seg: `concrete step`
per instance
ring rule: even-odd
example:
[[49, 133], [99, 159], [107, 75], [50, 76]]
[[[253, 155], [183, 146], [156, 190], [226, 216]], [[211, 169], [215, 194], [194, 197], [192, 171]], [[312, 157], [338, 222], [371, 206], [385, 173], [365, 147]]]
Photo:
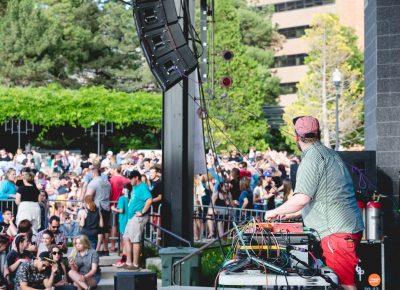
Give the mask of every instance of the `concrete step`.
[[107, 279], [102, 277], [96, 289], [101, 290], [114, 290], [114, 278], [107, 278]]
[[110, 266], [122, 258], [116, 254], [118, 253], [110, 253], [110, 255], [108, 256], [101, 256], [99, 259], [99, 266]]

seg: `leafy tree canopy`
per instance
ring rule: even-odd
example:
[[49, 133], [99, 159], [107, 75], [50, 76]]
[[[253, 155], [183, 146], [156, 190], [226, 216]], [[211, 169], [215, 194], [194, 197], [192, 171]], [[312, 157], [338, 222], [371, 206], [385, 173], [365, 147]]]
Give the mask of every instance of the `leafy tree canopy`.
[[127, 93], [108, 90], [102, 87], [83, 87], [78, 90], [65, 89], [54, 84], [47, 87], [35, 88], [26, 88], [18, 87], [12, 88], [0, 87], [0, 121], [1, 123], [12, 118], [19, 118], [44, 127], [49, 127], [69, 125], [75, 127], [79, 126], [87, 128], [96, 123], [113, 122], [116, 126], [121, 128], [129, 126], [134, 122], [144, 124], [156, 129], [161, 128], [161, 96], [157, 94], [145, 92]]
[[140, 51], [131, 10], [124, 5], [113, 1], [102, 3], [90, 0], [15, 0], [9, 1], [7, 5], [0, 0], [0, 60], [0, 84], [8, 86], [44, 86], [55, 81], [67, 87], [74, 88], [84, 85], [104, 85], [105, 87], [130, 92], [153, 86], [154, 81]]
[[[259, 16], [254, 9], [249, 8], [244, 0], [220, 0], [215, 2], [216, 27], [215, 44], [217, 53], [227, 49], [232, 50], [235, 56], [232, 61], [226, 62], [220, 57], [216, 57], [215, 76], [217, 81], [224, 76], [231, 76], [234, 84], [228, 90], [216, 85], [215, 91], [215, 99], [210, 101], [209, 114], [211, 118], [211, 125], [215, 136], [214, 140], [219, 150], [227, 149], [232, 142], [242, 151], [247, 151], [251, 146], [255, 146], [259, 149], [267, 148], [267, 124], [264, 119], [262, 108], [265, 104], [275, 104], [275, 100], [279, 92], [279, 82], [277, 78], [272, 77], [268, 67], [273, 60], [272, 51], [264, 49], [272, 45], [272, 30], [270, 20]], [[252, 26], [252, 36], [246, 35], [245, 30]]]

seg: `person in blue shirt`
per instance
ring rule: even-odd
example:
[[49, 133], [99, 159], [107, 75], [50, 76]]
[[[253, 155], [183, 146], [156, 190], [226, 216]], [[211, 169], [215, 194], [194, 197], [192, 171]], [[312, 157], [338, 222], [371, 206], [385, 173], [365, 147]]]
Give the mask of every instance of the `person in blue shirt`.
[[126, 264], [121, 267], [122, 268], [130, 270], [138, 271], [139, 269], [140, 243], [144, 228], [149, 219], [149, 212], [152, 202], [152, 196], [146, 184], [141, 181], [141, 176], [140, 171], [134, 170], [129, 173], [128, 177], [133, 187], [131, 198], [128, 205], [128, 221], [124, 235], [124, 245], [127, 256]]
[[17, 188], [15, 184], [16, 170], [13, 168], [9, 168], [6, 172], [4, 180], [0, 182], [0, 199], [6, 199], [15, 198], [16, 194]]
[[[132, 186], [131, 183], [128, 183], [124, 185], [123, 191], [123, 195], [119, 197], [117, 207], [114, 206], [114, 204], [111, 208], [112, 212], [117, 212], [119, 217], [119, 230], [120, 234], [123, 237], [126, 227], [128, 220], [128, 209], [129, 201], [131, 197]], [[118, 267], [122, 267], [126, 262], [127, 258], [125, 249], [124, 244], [122, 238], [121, 245], [123, 253], [121, 259], [115, 263], [114, 262], [113, 266]]]

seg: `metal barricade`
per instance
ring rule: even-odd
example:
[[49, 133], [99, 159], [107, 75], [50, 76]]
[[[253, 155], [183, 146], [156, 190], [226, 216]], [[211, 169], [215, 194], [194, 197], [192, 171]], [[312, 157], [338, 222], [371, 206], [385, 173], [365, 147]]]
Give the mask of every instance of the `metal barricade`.
[[[161, 233], [160, 229], [161, 225], [161, 210], [162, 204], [160, 204], [156, 209], [152, 204], [150, 211], [150, 218], [145, 228], [144, 234], [144, 238], [149, 241], [153, 244], [155, 245], [159, 245], [161, 241]], [[151, 225], [153, 224], [157, 226], [155, 226]]]
[[232, 207], [210, 206], [206, 206], [195, 206], [194, 215], [194, 221], [199, 220], [203, 223], [203, 228], [201, 234], [201, 239], [205, 239], [214, 238], [215, 236], [210, 237], [210, 229], [212, 229], [213, 233], [217, 233], [218, 229], [218, 223], [222, 223], [223, 232], [230, 231], [233, 227], [232, 222], [236, 222], [237, 224], [254, 219], [262, 221], [265, 213], [265, 210], [251, 209], [244, 209]]

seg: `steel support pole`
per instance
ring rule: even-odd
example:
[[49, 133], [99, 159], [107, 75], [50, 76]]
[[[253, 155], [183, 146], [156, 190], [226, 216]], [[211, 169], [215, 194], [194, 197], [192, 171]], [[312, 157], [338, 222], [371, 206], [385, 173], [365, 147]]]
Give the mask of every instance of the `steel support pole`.
[[[162, 218], [162, 226], [177, 235], [189, 241], [193, 241], [193, 186], [194, 156], [193, 152], [194, 144], [194, 102], [191, 97], [194, 96], [194, 82], [189, 80], [195, 79], [196, 71], [190, 75], [185, 77], [181, 82], [163, 94], [163, 140], [162, 144], [163, 152], [163, 195]], [[192, 15], [191, 20], [194, 20], [194, 0], [183, 0], [183, 6], [181, 6], [181, 0], [175, 0], [176, 8], [181, 7], [187, 11], [191, 11]], [[163, 239], [163, 246], [183, 246], [182, 242], [164, 234]], [[184, 15], [183, 20], [183, 29], [186, 40], [189, 40], [189, 28], [190, 24], [187, 15], [181, 11], [177, 11], [179, 15]]]
[[21, 145], [21, 120], [22, 119], [18, 118], [18, 148], [22, 148], [20, 147]]
[[100, 155], [100, 148], [101, 138], [100, 125], [98, 122], [97, 129], [97, 137], [98, 135], [97, 144], [97, 154]]
[[336, 136], [335, 150], [338, 151], [339, 151], [339, 109], [338, 107], [339, 103], [339, 99], [340, 93], [339, 95], [339, 90], [337, 87], [336, 92], [336, 107], [335, 111], [336, 121], [335, 128], [336, 126], [336, 133], [335, 138]]

